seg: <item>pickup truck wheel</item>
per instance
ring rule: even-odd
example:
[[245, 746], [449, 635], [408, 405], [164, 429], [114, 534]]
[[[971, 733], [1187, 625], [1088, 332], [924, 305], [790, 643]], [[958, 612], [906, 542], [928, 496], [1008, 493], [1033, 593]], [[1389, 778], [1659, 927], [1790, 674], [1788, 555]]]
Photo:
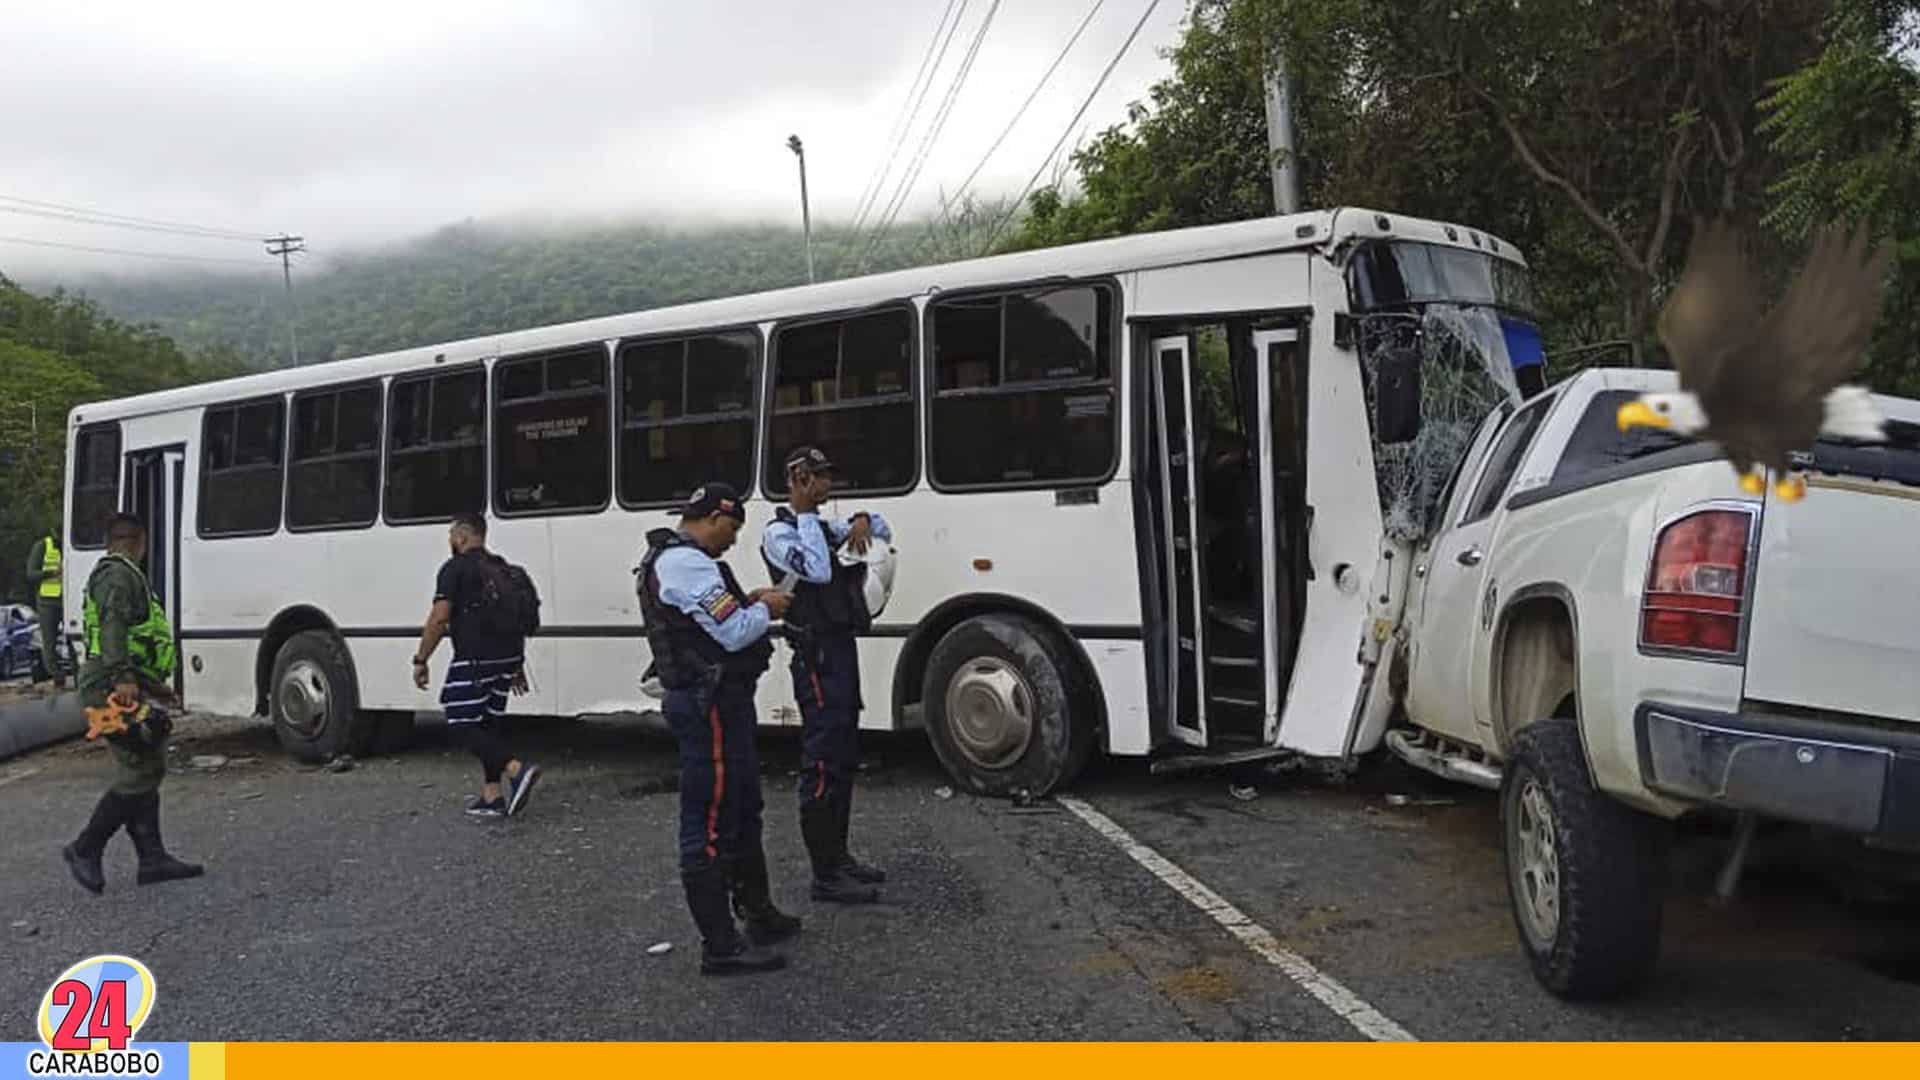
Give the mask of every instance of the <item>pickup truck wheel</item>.
[[995, 614], [973, 617], [958, 624], [939, 641], [929, 658], [922, 688], [928, 732], [938, 758], [960, 785], [978, 794], [1011, 795], [1024, 791], [1035, 798], [1071, 781], [1090, 758], [1093, 742], [1092, 690], [1067, 645], [1038, 623], [1020, 616]]
[[1650, 973], [1658, 957], [1666, 879], [1668, 830], [1662, 822], [1624, 806], [1594, 788], [1586, 766], [1577, 723], [1570, 718], [1537, 721], [1518, 734], [1503, 786], [1501, 806], [1508, 884], [1517, 930], [1538, 982], [1555, 995], [1572, 1000], [1616, 997], [1632, 989]]

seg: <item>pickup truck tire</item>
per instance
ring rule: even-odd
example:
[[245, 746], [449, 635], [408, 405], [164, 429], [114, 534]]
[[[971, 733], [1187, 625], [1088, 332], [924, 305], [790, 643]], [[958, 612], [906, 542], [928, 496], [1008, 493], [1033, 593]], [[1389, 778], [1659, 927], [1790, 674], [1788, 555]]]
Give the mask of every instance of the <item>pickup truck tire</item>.
[[1537, 980], [1554, 995], [1571, 1000], [1603, 999], [1628, 993], [1650, 973], [1658, 958], [1670, 831], [1662, 822], [1631, 809], [1595, 789], [1586, 764], [1577, 722], [1566, 717], [1538, 721], [1517, 734], [1502, 787], [1501, 811], [1507, 879], [1516, 926]]
[[923, 683], [926, 724], [932, 746], [949, 774], [966, 790], [984, 795], [1039, 797], [1070, 782], [1090, 759], [1094, 741], [1093, 689], [1068, 644], [1037, 621], [1011, 613], [975, 616], [958, 623], [936, 644], [929, 657]]

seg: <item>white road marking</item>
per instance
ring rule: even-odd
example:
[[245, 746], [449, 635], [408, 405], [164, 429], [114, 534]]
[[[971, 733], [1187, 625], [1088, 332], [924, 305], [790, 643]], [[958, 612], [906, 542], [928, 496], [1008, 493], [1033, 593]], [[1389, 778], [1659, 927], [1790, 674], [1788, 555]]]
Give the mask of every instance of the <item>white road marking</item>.
[[10, 783], [27, 778], [43, 770], [45, 765], [34, 765], [14, 769], [0, 774], [0, 786], [4, 786]]
[[1282, 946], [1274, 935], [1198, 880], [1126, 832], [1122, 827], [1092, 806], [1076, 798], [1061, 795], [1055, 800], [1113, 843], [1133, 859], [1240, 940], [1250, 950], [1274, 966], [1305, 991], [1367, 1038], [1377, 1041], [1416, 1041], [1416, 1037], [1304, 958]]

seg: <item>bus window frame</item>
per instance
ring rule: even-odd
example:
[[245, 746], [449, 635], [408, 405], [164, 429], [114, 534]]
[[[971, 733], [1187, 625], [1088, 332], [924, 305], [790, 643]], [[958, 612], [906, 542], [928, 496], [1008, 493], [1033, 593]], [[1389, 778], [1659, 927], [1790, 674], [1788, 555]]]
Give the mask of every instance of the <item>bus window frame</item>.
[[[753, 404], [748, 411], [753, 443], [749, 455], [752, 474], [740, 494], [744, 500], [760, 489], [760, 470], [769, 421], [770, 355], [772, 335], [766, 331], [764, 323], [745, 322], [695, 330], [660, 332], [620, 338], [614, 341], [612, 366], [613, 388], [613, 496], [620, 508], [629, 511], [671, 510], [683, 505], [680, 500], [629, 502], [620, 495], [623, 470], [620, 455], [620, 444], [627, 428], [624, 418], [625, 386], [621, 368], [623, 353], [628, 349], [741, 333], [751, 333], [755, 341], [752, 381]], [[684, 416], [638, 426], [638, 430], [664, 428], [689, 422]], [[685, 355], [683, 350], [683, 399], [685, 394]], [[709, 418], [718, 414], [700, 414]]]
[[[998, 386], [927, 392], [922, 404], [922, 428], [927, 460], [925, 472], [929, 487], [936, 492], [956, 494], [1007, 491], [1071, 489], [1106, 486], [1116, 476], [1126, 447], [1122, 435], [1129, 398], [1125, 372], [1134, 352], [1129, 329], [1131, 321], [1125, 313], [1126, 292], [1118, 275], [1107, 274], [1088, 277], [1053, 276], [1032, 281], [941, 292], [929, 298], [921, 314], [924, 373], [916, 372], [926, 386], [938, 386], [931, 367], [936, 347], [932, 312], [936, 303], [1092, 286], [1111, 290], [1110, 337], [1114, 353], [1106, 381], [1032, 380]], [[955, 485], [938, 482], [931, 465], [933, 437], [933, 403], [937, 397], [959, 398], [1004, 395], [1041, 389], [1106, 386], [1113, 393], [1113, 445], [1107, 470], [1101, 477], [1081, 479], [1070, 478]], [[1001, 363], [1004, 368], [1005, 342], [1001, 347]]]
[[[392, 395], [401, 384], [478, 371], [483, 380], [482, 428], [480, 442], [482, 453], [483, 503], [491, 491], [491, 407], [488, 398], [491, 377], [486, 359], [475, 359], [433, 368], [426, 368], [394, 374], [388, 378], [383, 406], [385, 421], [382, 432], [381, 523], [387, 526], [405, 526], [451, 522], [453, 515], [404, 518], [392, 516], [390, 499], [392, 450]], [[410, 450], [446, 449], [467, 444], [446, 444], [438, 448], [431, 443]]]
[[122, 465], [126, 453], [124, 425], [119, 419], [84, 423], [75, 428], [73, 462], [69, 470], [73, 477], [67, 497], [65, 530], [67, 546], [73, 551], [101, 551], [107, 548], [106, 535], [103, 527], [99, 544], [84, 544], [74, 541], [73, 512], [79, 490], [79, 441], [91, 434], [110, 428], [114, 431], [116, 450], [114, 466], [112, 471], [114, 496], [110, 513], [118, 512], [123, 488]]
[[[387, 441], [388, 381], [378, 375], [302, 388], [291, 392], [288, 405], [285, 465], [287, 476], [283, 489], [282, 518], [283, 527], [290, 534], [368, 530], [380, 524], [385, 509]], [[378, 392], [375, 454], [379, 470], [375, 487], [375, 514], [366, 522], [297, 526], [292, 525], [290, 520], [293, 437], [298, 404], [301, 398], [370, 387]], [[308, 461], [330, 460], [348, 456], [336, 453]]]
[[[614, 356], [605, 338], [586, 342], [494, 357], [487, 366], [486, 411], [483, 435], [486, 446], [486, 503], [492, 515], [501, 519], [518, 519], [579, 516], [604, 513], [613, 505], [618, 484], [616, 446], [618, 414], [614, 401], [618, 391], [611, 382], [615, 375]], [[604, 382], [601, 391], [606, 397], [605, 419], [608, 425], [606, 444], [607, 490], [598, 504], [548, 509], [508, 510], [501, 505], [498, 487], [499, 470], [496, 455], [501, 448], [495, 438], [497, 412], [501, 406], [499, 387], [504, 365], [540, 360], [543, 364], [548, 360], [584, 353], [593, 348], [600, 350]], [[514, 399], [510, 405], [588, 396], [579, 392], [555, 394], [545, 391], [543, 366], [543, 391], [539, 396]]]
[[[864, 306], [769, 320], [772, 328], [767, 332], [762, 377], [759, 459], [756, 464], [754, 489], [767, 499], [784, 505], [791, 491], [775, 493], [764, 483], [773, 455], [770, 430], [775, 417], [774, 393], [778, 368], [778, 337], [784, 331], [827, 322], [842, 322], [895, 309], [905, 310], [909, 319], [908, 403], [913, 405], [912, 465], [905, 484], [884, 488], [834, 487], [834, 496], [887, 497], [905, 495], [919, 487], [925, 471], [923, 386], [924, 330], [919, 306], [910, 298], [886, 300]], [[899, 403], [891, 398], [866, 398], [851, 406], [838, 402], [832, 404], [802, 406], [783, 414], [791, 416], [805, 415]]]
[[[284, 528], [291, 432], [290, 392], [283, 391], [205, 405], [201, 408], [200, 441], [198, 448], [197, 481], [195, 504], [195, 536], [202, 540], [219, 540], [270, 536], [278, 534]], [[210, 469], [210, 417], [215, 410], [236, 410], [270, 402], [279, 404], [281, 409], [280, 454], [278, 468], [280, 475], [279, 497], [276, 501], [275, 521], [272, 527], [263, 529], [213, 532], [208, 530], [204, 521]], [[258, 466], [230, 467], [224, 471], [237, 471]]]

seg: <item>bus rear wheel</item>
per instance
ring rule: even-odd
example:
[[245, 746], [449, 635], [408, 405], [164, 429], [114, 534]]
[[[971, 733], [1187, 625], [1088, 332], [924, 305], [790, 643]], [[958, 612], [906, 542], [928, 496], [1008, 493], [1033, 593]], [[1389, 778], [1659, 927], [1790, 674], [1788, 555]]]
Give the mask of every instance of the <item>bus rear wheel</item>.
[[359, 714], [357, 686], [345, 647], [337, 636], [325, 630], [308, 630], [293, 635], [280, 647], [273, 664], [269, 693], [269, 711], [280, 745], [295, 757], [307, 762], [324, 762], [340, 754], [365, 752], [369, 730]]
[[974, 616], [954, 626], [932, 650], [922, 686], [930, 740], [943, 765], [962, 787], [979, 794], [1007, 796], [1023, 793], [1036, 797], [1069, 783], [1090, 758], [1094, 742], [1092, 689], [1068, 645], [1034, 620], [1011, 614]]

